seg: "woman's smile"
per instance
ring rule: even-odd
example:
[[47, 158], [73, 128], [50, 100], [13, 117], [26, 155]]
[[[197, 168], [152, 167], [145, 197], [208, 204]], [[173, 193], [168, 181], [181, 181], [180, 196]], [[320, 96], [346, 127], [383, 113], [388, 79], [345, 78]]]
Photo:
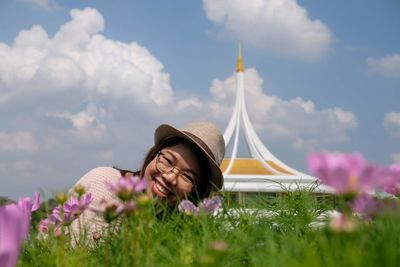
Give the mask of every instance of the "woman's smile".
[[159, 181], [159, 178], [153, 178], [153, 185], [152, 192], [161, 197], [166, 197], [170, 195], [173, 195], [172, 191]]

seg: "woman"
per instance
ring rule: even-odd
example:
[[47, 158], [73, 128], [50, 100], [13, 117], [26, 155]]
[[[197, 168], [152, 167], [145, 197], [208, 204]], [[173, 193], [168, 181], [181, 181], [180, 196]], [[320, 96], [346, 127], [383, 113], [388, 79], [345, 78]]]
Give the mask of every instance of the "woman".
[[[164, 124], [156, 128], [154, 138], [155, 144], [146, 155], [141, 170], [137, 172], [132, 172], [111, 167], [99, 167], [90, 171], [76, 183], [86, 188], [93, 196], [92, 209], [100, 209], [101, 203], [117, 201], [114, 195], [108, 191], [105, 184], [118, 179], [122, 176], [133, 175], [139, 175], [148, 181], [146, 191], [149, 196], [154, 197], [170, 206], [175, 206], [183, 199], [189, 199], [195, 202], [209, 196], [211, 191], [221, 189], [223, 184], [223, 176], [219, 167], [224, 156], [225, 150], [225, 145], [222, 133], [210, 122], [196, 122], [188, 124], [180, 129]], [[89, 225], [89, 233], [96, 235], [107, 224], [97, 214], [87, 209], [82, 215], [83, 225]], [[75, 232], [80, 232], [78, 225], [76, 221], [72, 226]]]

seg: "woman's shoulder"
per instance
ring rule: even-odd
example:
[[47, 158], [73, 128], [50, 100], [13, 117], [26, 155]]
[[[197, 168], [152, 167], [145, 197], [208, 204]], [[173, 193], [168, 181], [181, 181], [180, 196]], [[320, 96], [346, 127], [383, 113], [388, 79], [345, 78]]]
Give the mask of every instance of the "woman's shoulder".
[[120, 167], [113, 166], [113, 168], [119, 171], [122, 177], [123, 176], [133, 176], [140, 175], [140, 171], [135, 171], [119, 168]]
[[85, 175], [85, 176], [87, 175], [106, 176], [121, 176], [121, 174], [119, 170], [113, 167], [107, 166], [98, 166], [100, 167], [96, 167], [88, 171]]
[[103, 167], [96, 167], [90, 170], [79, 179], [76, 184], [79, 184], [85, 187], [89, 186], [93, 187], [92, 186], [96, 184], [100, 184], [103, 185], [106, 181], [110, 181], [115, 180], [121, 177], [121, 173], [116, 169], [112, 167], [107, 167], [101, 166]]

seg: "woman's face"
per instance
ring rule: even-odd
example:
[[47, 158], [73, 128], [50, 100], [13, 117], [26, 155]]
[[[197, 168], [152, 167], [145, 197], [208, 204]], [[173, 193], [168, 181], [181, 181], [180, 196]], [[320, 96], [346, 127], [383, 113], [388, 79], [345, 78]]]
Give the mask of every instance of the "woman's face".
[[[185, 143], [179, 143], [172, 146], [163, 148], [160, 152], [147, 166], [144, 173], [144, 176], [149, 182], [147, 189], [147, 193], [152, 196], [157, 197], [173, 205], [179, 201], [186, 198], [193, 190], [195, 185], [200, 177], [200, 165], [190, 145]], [[169, 166], [170, 168], [164, 167]]]

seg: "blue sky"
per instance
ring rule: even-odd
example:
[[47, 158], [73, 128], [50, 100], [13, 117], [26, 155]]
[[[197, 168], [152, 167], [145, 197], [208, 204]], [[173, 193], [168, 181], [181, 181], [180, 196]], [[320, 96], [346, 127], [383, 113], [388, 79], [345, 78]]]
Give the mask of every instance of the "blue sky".
[[78, 178], [93, 167], [114, 165], [134, 169], [138, 168], [146, 149], [151, 145], [154, 128], [163, 122], [179, 126], [193, 120], [211, 120], [224, 131], [232, 110], [234, 98], [234, 72], [238, 41], [242, 41], [246, 72], [246, 98], [251, 119], [264, 143], [280, 160], [302, 171], [307, 171], [306, 157], [310, 152], [324, 150], [363, 153], [367, 159], [381, 165], [400, 162], [400, 42], [400, 2], [395, 0], [379, 1], [295, 1], [291, 0], [147, 1], [110, 1], [2, 0], [0, 5], [0, 195], [16, 198], [40, 190], [48, 196], [60, 190], [68, 189]]

